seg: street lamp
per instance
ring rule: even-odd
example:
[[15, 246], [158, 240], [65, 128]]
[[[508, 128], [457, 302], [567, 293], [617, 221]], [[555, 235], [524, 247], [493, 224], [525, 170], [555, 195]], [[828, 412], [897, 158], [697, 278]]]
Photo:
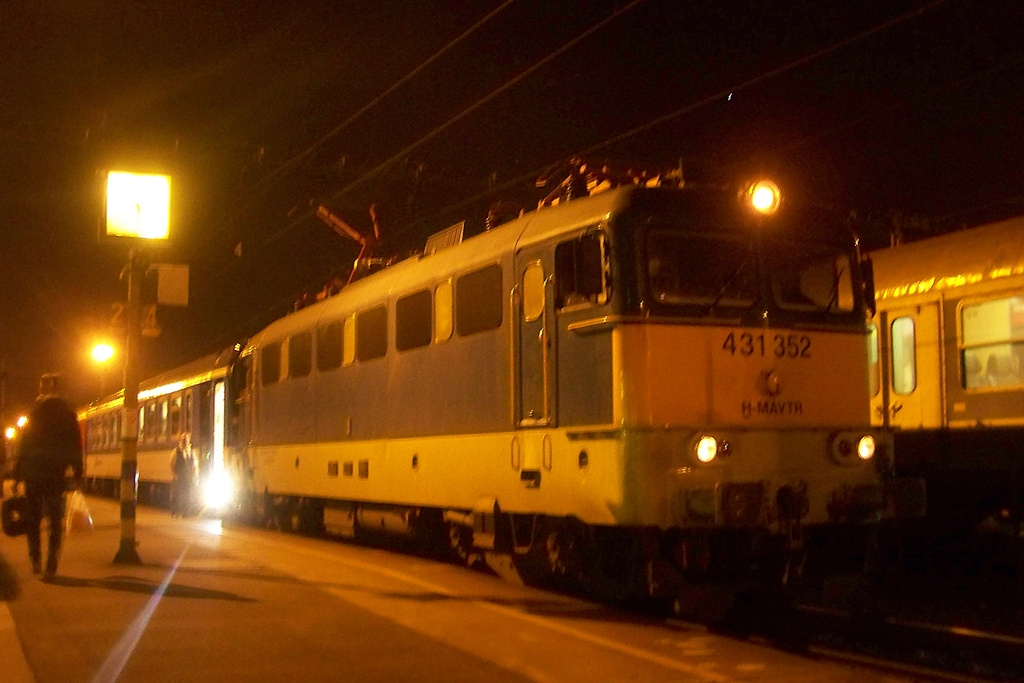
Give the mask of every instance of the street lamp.
[[135, 537], [136, 510], [138, 497], [138, 468], [137, 457], [139, 420], [138, 409], [138, 391], [141, 373], [139, 359], [140, 337], [141, 284], [147, 268], [140, 246], [143, 240], [166, 240], [169, 236], [170, 177], [165, 175], [145, 174], [113, 171], [108, 174], [106, 196], [106, 235], [129, 238], [131, 242], [128, 264], [122, 272], [122, 278], [127, 278], [128, 294], [124, 351], [124, 399], [122, 411], [122, 464], [120, 501], [121, 533], [120, 546], [113, 562], [124, 564], [142, 564], [137, 552]]
[[104, 342], [99, 342], [94, 344], [90, 352], [92, 359], [98, 368], [99, 380], [99, 397], [105, 396], [106, 392], [105, 380], [106, 376], [106, 367], [115, 354], [115, 349], [111, 344]]

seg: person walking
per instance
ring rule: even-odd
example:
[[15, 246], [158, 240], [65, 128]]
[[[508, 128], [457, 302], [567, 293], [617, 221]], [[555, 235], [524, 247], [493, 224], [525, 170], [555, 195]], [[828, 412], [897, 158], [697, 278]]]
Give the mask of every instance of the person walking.
[[178, 444], [172, 453], [170, 463], [172, 474], [171, 499], [170, 503], [172, 517], [191, 515], [194, 503], [194, 489], [197, 472], [197, 464], [189, 432], [184, 432], [180, 435]]
[[40, 381], [40, 394], [30, 412], [22, 434], [14, 475], [15, 483], [23, 482], [28, 509], [26, 514], [28, 551], [34, 574], [43, 572], [41, 552], [41, 524], [45, 515], [49, 522], [48, 549], [45, 571], [47, 577], [53, 577], [57, 571], [64, 528], [65, 502], [64, 494], [68, 486], [67, 476], [70, 468], [73, 478], [72, 487], [78, 489], [83, 475], [83, 448], [81, 432], [75, 411], [61, 395], [62, 378], [55, 374], [45, 374]]

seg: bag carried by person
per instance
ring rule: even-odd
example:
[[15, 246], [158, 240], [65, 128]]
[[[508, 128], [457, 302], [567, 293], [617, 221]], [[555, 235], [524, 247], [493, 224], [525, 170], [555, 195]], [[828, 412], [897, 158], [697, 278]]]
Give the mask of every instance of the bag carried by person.
[[12, 537], [23, 535], [27, 532], [27, 519], [28, 509], [27, 498], [22, 495], [15, 495], [4, 500], [0, 509], [0, 517], [2, 517], [2, 529], [5, 534]]
[[84, 496], [80, 491], [76, 490], [69, 495], [66, 509], [65, 522], [65, 533], [93, 531], [93, 522], [90, 511]]

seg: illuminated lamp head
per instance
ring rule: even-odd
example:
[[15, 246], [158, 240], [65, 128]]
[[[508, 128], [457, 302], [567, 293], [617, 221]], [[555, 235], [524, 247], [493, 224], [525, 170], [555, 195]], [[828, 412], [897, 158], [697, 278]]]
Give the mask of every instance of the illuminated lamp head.
[[700, 462], [706, 464], [711, 462], [718, 456], [719, 446], [718, 440], [714, 437], [709, 435], [703, 435], [697, 441], [695, 445], [695, 455]]
[[776, 213], [781, 203], [781, 193], [778, 187], [772, 182], [768, 180], [761, 180], [751, 184], [747, 189], [745, 194], [746, 200], [754, 211], [762, 215], [771, 215]]

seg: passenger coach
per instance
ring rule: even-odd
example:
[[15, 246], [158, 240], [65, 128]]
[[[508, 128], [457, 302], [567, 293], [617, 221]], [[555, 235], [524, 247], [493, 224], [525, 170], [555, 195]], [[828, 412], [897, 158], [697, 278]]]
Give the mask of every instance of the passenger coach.
[[871, 253], [879, 309], [872, 325], [872, 416], [875, 424], [895, 427], [897, 467], [901, 474], [922, 479], [927, 483], [930, 517], [949, 528], [972, 526], [985, 519], [1020, 523], [1024, 518], [1024, 260], [1024, 216]]

